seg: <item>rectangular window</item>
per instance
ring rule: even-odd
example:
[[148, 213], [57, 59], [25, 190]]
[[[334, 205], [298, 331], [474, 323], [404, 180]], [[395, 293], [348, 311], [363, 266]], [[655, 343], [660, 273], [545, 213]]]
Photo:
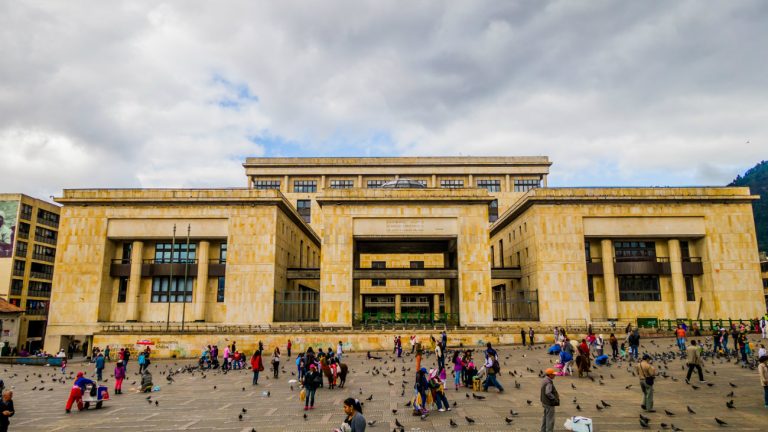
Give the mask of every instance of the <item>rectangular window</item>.
[[280, 180], [255, 180], [253, 184], [255, 189], [260, 190], [272, 190], [270, 189], [279, 190], [280, 188]]
[[223, 263], [222, 264], [226, 263], [227, 257], [227, 243], [223, 243], [220, 245], [219, 254], [219, 263]]
[[117, 303], [125, 303], [126, 301], [128, 286], [129, 281], [127, 277], [120, 277], [119, 280], [117, 299]]
[[[422, 261], [410, 261], [410, 268], [413, 269], [423, 269], [424, 267], [424, 262]], [[411, 279], [410, 282], [410, 286], [424, 286], [425, 284], [424, 279]]]
[[37, 226], [35, 230], [35, 241], [56, 245], [57, 240], [57, 236], [56, 232], [39, 226]]
[[499, 217], [498, 210], [498, 200], [494, 200], [489, 203], [488, 209], [489, 213], [489, 222], [494, 222], [499, 219], [497, 218]]
[[505, 267], [504, 256], [504, 252], [503, 239], [500, 239], [499, 242], [500, 262], [500, 267], [503, 268]]
[[353, 182], [353, 180], [331, 180], [330, 183], [330, 188], [335, 189], [347, 189], [352, 188], [354, 187]]
[[17, 242], [15, 255], [23, 258], [26, 257], [28, 248], [28, 244], [26, 242], [18, 241]]
[[157, 277], [153, 278], [152, 291], [152, 296], [151, 301], [155, 303], [160, 302], [160, 303], [169, 302], [173, 303], [180, 302], [192, 302], [192, 289], [194, 278], [187, 278], [187, 282], [185, 287], [183, 276], [178, 277], [174, 276], [172, 283], [169, 277]]
[[47, 282], [35, 281], [30, 281], [28, 287], [28, 291], [27, 295], [33, 297], [50, 297], [51, 291], [51, 283]]
[[540, 187], [540, 180], [536, 179], [514, 179], [514, 192], [526, 192], [532, 189]]
[[172, 243], [156, 243], [155, 248], [155, 263], [194, 263], [196, 259], [196, 243], [189, 243], [189, 250], [185, 241], [181, 243], [175, 243], [173, 246], [173, 255], [171, 258], [171, 253]]
[[317, 180], [294, 180], [294, 193], [313, 193], [317, 192]]
[[36, 244], [33, 249], [33, 259], [45, 261], [50, 262], [55, 262], [55, 257], [56, 249], [42, 245]]
[[494, 268], [496, 267], [495, 255], [495, 251], [494, 246], [490, 246], [490, 253], [491, 267]]
[[23, 219], [30, 220], [33, 211], [33, 207], [30, 205], [26, 204], [22, 204], [21, 206], [21, 210], [20, 214]]
[[54, 226], [54, 227], [58, 226], [59, 220], [59, 215], [39, 208], [37, 215], [37, 221], [45, 225]]
[[501, 180], [477, 180], [477, 188], [484, 188], [488, 190], [488, 192], [501, 192]]
[[225, 277], [220, 277], [218, 278], [217, 291], [217, 302], [219, 303], [223, 303], [225, 299]]
[[685, 283], [686, 295], [687, 301], [695, 301], [695, 291], [694, 280], [693, 276], [687, 275], [684, 278]]
[[391, 180], [368, 180], [367, 183], [367, 187], [370, 188], [380, 188], [382, 185]]
[[122, 263], [126, 264], [130, 263], [132, 252], [132, 242], [126, 242], [122, 244]]
[[19, 279], [13, 279], [12, 278], [10, 295], [17, 296], [21, 296], [23, 288], [23, 280]]
[[[371, 268], [374, 269], [385, 269], [386, 267], [386, 262], [384, 261], [373, 261], [371, 264]], [[373, 286], [378, 287], [382, 287], [386, 286], [386, 279], [372, 279], [371, 284]]]
[[656, 255], [655, 242], [651, 241], [615, 241], [614, 245], [616, 261], [656, 261]]
[[688, 241], [680, 241], [680, 243], [681, 257], [683, 261], [689, 261], [690, 255], [690, 250]]
[[658, 276], [628, 275], [628, 276], [618, 276], [619, 286], [620, 301], [661, 301], [660, 289]]
[[463, 188], [464, 186], [464, 181], [462, 180], [441, 180], [441, 187], [444, 188]]
[[311, 223], [311, 200], [297, 200], [297, 210], [299, 214], [306, 223]]
[[588, 292], [588, 296], [589, 302], [593, 302], [595, 301], [593, 277], [592, 275], [588, 275], [587, 278]]

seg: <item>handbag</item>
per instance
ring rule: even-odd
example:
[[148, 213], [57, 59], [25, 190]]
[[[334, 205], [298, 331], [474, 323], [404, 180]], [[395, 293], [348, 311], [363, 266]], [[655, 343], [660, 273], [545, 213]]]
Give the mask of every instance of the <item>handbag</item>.
[[304, 401], [306, 397], [306, 390], [304, 389], [302, 389], [299, 396], [300, 397], [300, 401]]
[[653, 386], [655, 381], [655, 377], [651, 376], [645, 378], [645, 383], [650, 386]]

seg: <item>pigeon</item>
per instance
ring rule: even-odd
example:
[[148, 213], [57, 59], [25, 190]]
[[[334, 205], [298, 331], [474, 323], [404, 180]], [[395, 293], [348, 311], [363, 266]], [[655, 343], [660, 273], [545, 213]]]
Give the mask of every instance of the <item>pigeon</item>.
[[529, 406], [533, 403], [532, 402], [531, 400], [526, 400], [526, 401]]
[[392, 409], [392, 413], [393, 415], [397, 413], [398, 410], [396, 409]]
[[465, 420], [470, 424], [474, 424], [475, 422], [475, 420], [469, 417], [465, 416]]
[[401, 428], [405, 427], [397, 420], [399, 419], [395, 419], [395, 425], [400, 428]]
[[649, 418], [644, 416], [641, 413], [639, 416], [641, 420], [647, 423], [651, 420]]
[[602, 400], [600, 401], [604, 408], [605, 407], [611, 407], [611, 405]]
[[242, 421], [243, 417], [243, 415], [241, 414], [238, 415], [239, 421]]
[[159, 406], [159, 401], [156, 400], [155, 402], [155, 406]]
[[596, 409], [599, 411], [603, 410], [604, 408], [597, 404], [596, 405]]
[[306, 421], [308, 416], [307, 415], [305, 412], [303, 415], [304, 420]]
[[696, 414], [696, 412], [689, 406], [687, 406], [687, 411], [691, 414]]
[[733, 399], [732, 401], [731, 399], [730, 401], [726, 402], [726, 406], [730, 409], [734, 409], [735, 408]]
[[734, 393], [732, 390], [730, 393], [725, 396], [731, 398], [734, 397]]
[[729, 381], [729, 385], [734, 388], [738, 387], [737, 386], [737, 385], [730, 382]]
[[376, 424], [376, 420], [372, 420], [367, 422], [368, 426], [374, 426]]
[[474, 398], [478, 400], [484, 400], [485, 398], [485, 396], [477, 395], [473, 393], [472, 395], [473, 397]]
[[576, 407], [577, 411], [581, 411], [581, 409], [580, 405], [577, 404]]
[[716, 418], [714, 418], [718, 425], [719, 424], [720, 426], [724, 426], [728, 424], [726, 422], [715, 417]]
[[674, 416], [676, 415], [672, 412], [667, 410], [664, 410], [665, 414], [668, 416]]
[[373, 394], [371, 394], [367, 399], [366, 397], [366, 401], [372, 401], [373, 397]]
[[243, 413], [247, 413], [247, 409], [246, 408], [242, 408], [241, 412]]
[[518, 416], [519, 414], [519, 413], [513, 410], [510, 410], [510, 415], [514, 417], [514, 416]]
[[451, 419], [449, 419], [449, 423], [451, 427], [456, 427], [459, 425]]
[[649, 428], [648, 421], [646, 421], [641, 418], [639, 421], [642, 428]]

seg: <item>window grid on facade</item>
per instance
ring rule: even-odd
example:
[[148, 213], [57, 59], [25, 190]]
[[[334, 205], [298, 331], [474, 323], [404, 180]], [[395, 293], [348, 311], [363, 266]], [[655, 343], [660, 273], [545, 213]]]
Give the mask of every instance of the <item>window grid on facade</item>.
[[463, 188], [464, 186], [464, 181], [462, 180], [440, 180], [441, 188]]
[[[194, 263], [196, 259], [196, 243], [190, 243], [188, 249], [186, 242], [171, 244], [173, 243], [156, 243], [155, 248], [155, 263]], [[173, 254], [171, 255], [172, 245], [173, 247]]]
[[[424, 267], [424, 262], [422, 261], [410, 261], [410, 268], [413, 269], [423, 269]], [[410, 279], [410, 286], [423, 286], [426, 284], [425, 283], [424, 279], [419, 278], [417, 279]]]
[[[374, 269], [385, 269], [386, 267], [386, 262], [384, 261], [373, 261], [371, 264], [371, 268]], [[386, 279], [372, 279], [371, 282], [371, 286], [379, 287], [383, 287], [386, 286]]]
[[595, 300], [594, 287], [594, 282], [592, 274], [587, 276], [588, 297], [589, 302], [594, 302]]
[[186, 278], [186, 288], [185, 285], [185, 278], [182, 276], [178, 277], [174, 276], [171, 284], [170, 277], [157, 277], [153, 278], [151, 302], [156, 303], [162, 303], [169, 302], [173, 303], [186, 302], [192, 302], [192, 294], [193, 278]]
[[620, 301], [661, 301], [660, 289], [658, 276], [632, 275], [626, 275], [618, 277], [619, 287]]
[[655, 261], [656, 257], [655, 242], [649, 241], [615, 241], [614, 245], [616, 261]]
[[255, 180], [254, 183], [254, 188], [260, 190], [266, 190], [273, 189], [280, 190], [280, 180]]
[[695, 295], [695, 289], [693, 276], [687, 275], [684, 278], [686, 294], [686, 300], [691, 302], [696, 300]]
[[117, 302], [122, 303], [126, 302], [129, 279], [126, 277], [120, 277], [119, 282], [118, 289]]
[[498, 200], [494, 200], [489, 203], [488, 207], [489, 215], [489, 222], [494, 222], [498, 219], [499, 215], [498, 206]]
[[225, 277], [219, 277], [217, 283], [218, 281], [217, 288], [217, 302], [222, 304], [225, 300]]
[[331, 180], [330, 183], [330, 188], [333, 189], [346, 189], [353, 188], [354, 186], [354, 181], [352, 180]]
[[299, 214], [306, 223], [311, 223], [311, 200], [297, 200], [297, 210]]
[[317, 190], [317, 180], [295, 180], [294, 183], [294, 193], [315, 193]]
[[391, 180], [368, 180], [367, 183], [367, 188], [380, 188], [382, 185]]
[[488, 192], [501, 192], [501, 184], [500, 180], [477, 180], [477, 188], [484, 188], [488, 190]]
[[227, 243], [223, 243], [220, 245], [219, 254], [219, 263], [223, 263], [222, 264], [226, 263], [227, 257], [227, 247], [228, 249]]
[[514, 182], [514, 192], [526, 192], [532, 189], [540, 187], [540, 180], [534, 179], [515, 179]]

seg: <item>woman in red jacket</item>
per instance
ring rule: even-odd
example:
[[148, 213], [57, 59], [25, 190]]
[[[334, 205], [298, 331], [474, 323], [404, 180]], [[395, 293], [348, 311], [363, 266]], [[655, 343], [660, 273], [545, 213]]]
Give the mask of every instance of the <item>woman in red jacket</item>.
[[261, 351], [256, 350], [250, 360], [253, 373], [253, 378], [252, 385], [257, 385], [258, 383], [259, 372], [263, 371], [264, 369], [262, 361]]

